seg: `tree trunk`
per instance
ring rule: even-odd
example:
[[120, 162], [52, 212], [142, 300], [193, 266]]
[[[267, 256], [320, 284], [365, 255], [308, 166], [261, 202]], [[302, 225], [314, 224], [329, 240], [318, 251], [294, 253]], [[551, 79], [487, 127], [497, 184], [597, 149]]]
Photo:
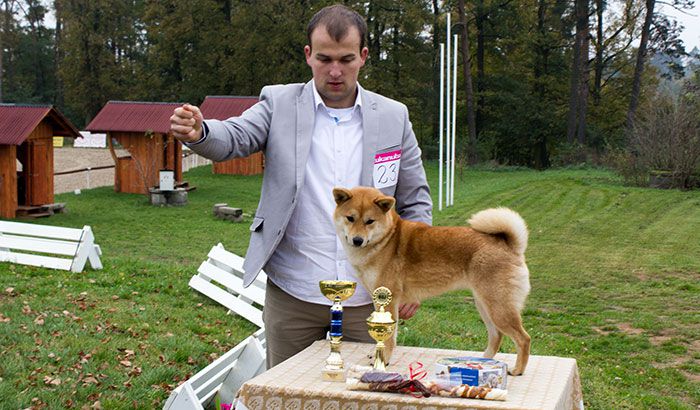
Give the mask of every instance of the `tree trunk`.
[[[440, 9], [438, 0], [432, 0], [433, 12], [433, 55], [435, 56], [433, 63], [432, 90], [439, 90], [439, 82], [440, 72], [439, 61], [440, 39], [439, 33], [441, 33], [439, 22]], [[439, 113], [437, 113], [437, 109], [434, 110], [437, 114], [432, 117], [433, 140], [436, 144], [439, 139], [440, 132], [439, 127]], [[440, 99], [439, 92], [434, 91], [433, 94], [434, 107], [439, 107]]]
[[577, 32], [580, 18], [580, 28], [582, 32], [581, 36], [582, 40], [580, 49], [579, 68], [578, 100], [577, 105], [578, 116], [577, 137], [578, 143], [581, 145], [585, 144], [586, 140], [585, 134], [586, 130], [586, 123], [587, 105], [589, 89], [589, 49], [590, 45], [589, 26], [589, 0], [579, 0], [581, 9], [577, 20]]
[[[538, 0], [537, 25], [537, 40], [534, 48], [535, 52], [534, 65], [534, 92], [537, 96], [540, 103], [544, 101], [546, 97], [546, 88], [542, 77], [547, 75], [548, 69], [549, 48], [543, 41], [546, 36], [545, 19], [546, 21], [546, 0]], [[551, 165], [550, 163], [547, 145], [547, 133], [544, 129], [543, 113], [540, 113], [535, 120], [535, 125], [534, 135], [536, 136], [534, 140], [534, 165], [536, 169], [546, 169]]]
[[463, 74], [465, 81], [465, 88], [467, 111], [467, 119], [469, 134], [469, 151], [468, 156], [469, 162], [472, 166], [478, 162], [477, 143], [477, 139], [474, 110], [474, 101], [471, 70], [471, 61], [467, 20], [466, 20], [464, 0], [459, 0], [458, 5], [459, 18], [462, 28], [462, 36], [461, 49], [463, 70]]
[[9, 29], [10, 4], [9, 0], [4, 0], [2, 3], [2, 7], [0, 7], [0, 24], [0, 103], [4, 102], [3, 101], [3, 91], [4, 71], [3, 62], [5, 42], [4, 41], [7, 37]]
[[[588, 33], [588, 19], [587, 12], [588, 8], [587, 4], [588, 0], [575, 0], [576, 16], [576, 30], [573, 53], [573, 60], [571, 74], [569, 108], [567, 118], [567, 143], [573, 144], [577, 131], [577, 114], [581, 112], [579, 106], [580, 100], [580, 92], [581, 86], [580, 84], [585, 73], [582, 72], [583, 63], [582, 59], [585, 37]], [[586, 66], [587, 64], [587, 54], [586, 56]]]
[[640, 91], [641, 79], [643, 73], [647, 48], [653, 16], [655, 4], [655, 0], [646, 0], [646, 14], [642, 30], [633, 79], [632, 89], [631, 93], [630, 102], [627, 115], [626, 128], [628, 133], [631, 132], [634, 125], [634, 118], [636, 114], [636, 110], [638, 105], [638, 100]]
[[64, 90], [62, 77], [59, 74], [59, 69], [63, 56], [62, 50], [63, 48], [62, 40], [63, 32], [63, 17], [62, 0], [54, 0], [55, 18], [55, 33], [54, 56], [54, 73], [56, 84], [56, 88], [54, 96], [54, 105], [64, 108]]
[[603, 15], [605, 7], [605, 3], [604, 0], [595, 0], [596, 8], [596, 49], [594, 61], [594, 84], [592, 93], [595, 105], [597, 106], [600, 102], [602, 85], [603, 63], [603, 55], [605, 50], [604, 43], [604, 26]]
[[484, 65], [485, 55], [485, 38], [484, 29], [486, 17], [482, 0], [477, 0], [475, 8], [475, 20], [477, 44], [476, 58], [477, 70], [477, 96], [476, 119], [476, 123], [475, 127], [477, 135], [480, 133], [483, 125], [483, 114], [485, 103], [484, 95], [485, 83], [485, 69]]

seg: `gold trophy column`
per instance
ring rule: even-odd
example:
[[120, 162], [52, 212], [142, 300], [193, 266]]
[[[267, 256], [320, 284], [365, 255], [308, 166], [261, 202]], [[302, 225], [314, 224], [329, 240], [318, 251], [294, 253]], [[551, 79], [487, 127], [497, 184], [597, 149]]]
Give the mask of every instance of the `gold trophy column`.
[[392, 299], [391, 291], [385, 287], [379, 287], [372, 292], [372, 296], [375, 306], [379, 306], [379, 310], [373, 312], [367, 320], [368, 330], [371, 337], [377, 341], [373, 368], [378, 371], [385, 371], [387, 362], [385, 356], [385, 341], [392, 337], [396, 322], [392, 318], [391, 312], [384, 311], [384, 307], [388, 305]]
[[322, 373], [324, 381], [345, 381], [344, 366], [343, 360], [340, 351], [342, 335], [342, 320], [343, 308], [340, 302], [348, 299], [353, 295], [356, 287], [356, 283], [351, 281], [326, 280], [319, 282], [320, 289], [323, 295], [333, 302], [330, 311], [330, 353], [326, 361], [326, 365]]

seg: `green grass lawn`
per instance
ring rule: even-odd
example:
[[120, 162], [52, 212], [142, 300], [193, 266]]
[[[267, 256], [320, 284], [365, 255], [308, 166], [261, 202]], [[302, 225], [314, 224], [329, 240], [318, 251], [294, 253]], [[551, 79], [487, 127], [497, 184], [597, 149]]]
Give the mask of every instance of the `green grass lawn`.
[[[104, 270], [74, 273], [0, 263], [0, 409], [41, 408], [79, 408], [99, 401], [102, 408], [160, 408], [173, 388], [255, 331], [255, 326], [238, 317], [224, 314], [226, 309], [188, 288], [187, 283], [211, 247], [220, 241], [228, 249], [243, 255], [248, 243], [248, 227], [257, 204], [261, 177], [213, 176], [209, 166], [195, 169], [184, 175], [197, 189], [189, 194], [189, 206], [178, 208], [151, 207], [144, 196], [114, 193], [111, 187], [83, 191], [82, 195], [58, 194], [56, 202], [67, 202], [68, 213], [34, 222], [73, 227], [91, 226], [103, 251]], [[597, 409], [679, 408], [696, 409], [700, 406], [700, 193], [624, 187], [610, 172], [595, 170], [511, 170], [491, 171], [465, 170], [456, 183], [455, 206], [434, 214], [435, 225], [463, 225], [472, 213], [491, 206], [508, 206], [521, 213], [531, 230], [527, 255], [533, 287], [524, 312], [525, 327], [532, 337], [532, 354], [575, 357], [579, 364], [586, 407]], [[470, 292], [454, 292], [425, 302], [416, 317], [402, 324], [399, 344], [482, 351], [486, 344], [486, 332], [472, 303]], [[212, 217], [212, 204], [222, 202], [244, 209], [245, 221], [239, 225]], [[437, 166], [431, 163], [428, 170], [432, 186], [437, 187]], [[515, 352], [510, 340], [505, 340], [501, 351]]]

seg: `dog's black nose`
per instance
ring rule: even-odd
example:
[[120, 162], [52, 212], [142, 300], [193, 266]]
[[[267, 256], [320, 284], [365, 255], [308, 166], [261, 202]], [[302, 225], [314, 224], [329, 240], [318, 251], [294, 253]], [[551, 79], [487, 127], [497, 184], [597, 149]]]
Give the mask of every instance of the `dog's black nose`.
[[354, 237], [352, 241], [353, 241], [354, 246], [358, 247], [362, 245], [364, 241], [363, 238], [359, 237]]

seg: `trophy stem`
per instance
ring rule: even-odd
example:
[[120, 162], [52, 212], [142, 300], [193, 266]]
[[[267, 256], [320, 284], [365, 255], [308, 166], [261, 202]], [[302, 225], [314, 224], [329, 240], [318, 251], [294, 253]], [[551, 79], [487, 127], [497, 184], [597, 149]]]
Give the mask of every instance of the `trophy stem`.
[[341, 354], [342, 324], [343, 309], [341, 302], [351, 297], [355, 291], [356, 283], [351, 281], [331, 280], [324, 280], [319, 282], [320, 289], [324, 296], [333, 302], [330, 308], [330, 353], [326, 361], [324, 369], [322, 371], [323, 380], [330, 381], [341, 382], [345, 381], [344, 363]]
[[375, 356], [373, 367], [376, 371], [386, 371], [385, 362], [386, 362], [385, 357], [385, 345], [383, 341], [378, 341], [376, 345]]
[[323, 379], [330, 381], [342, 381], [344, 378], [344, 362], [341, 355], [342, 324], [343, 308], [340, 302], [340, 298], [336, 297], [333, 304], [330, 309], [331, 316], [329, 333], [330, 337], [330, 353], [326, 361], [326, 365], [323, 374]]

